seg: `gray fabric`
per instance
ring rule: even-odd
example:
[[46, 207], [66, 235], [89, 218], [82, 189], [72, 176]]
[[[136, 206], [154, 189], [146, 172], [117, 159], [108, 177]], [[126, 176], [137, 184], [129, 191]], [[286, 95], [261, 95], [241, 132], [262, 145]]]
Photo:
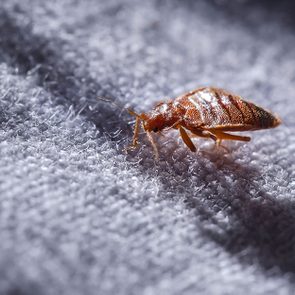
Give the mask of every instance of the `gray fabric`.
[[[0, 294], [293, 294], [295, 279], [295, 215], [294, 192], [295, 143], [294, 126], [295, 43], [291, 1], [220, 1], [216, 3], [209, 1], [74, 1], [2, 0], [0, 11], [0, 221]], [[136, 111], [148, 111], [156, 101], [174, 96], [203, 85], [213, 85], [228, 89], [279, 114], [285, 123], [277, 129], [250, 133], [251, 143], [225, 143], [230, 152], [214, 149], [212, 142], [196, 138], [197, 154], [190, 153], [174, 132], [157, 138], [161, 160], [155, 163], [150, 145], [143, 136], [139, 151], [126, 155], [121, 151], [132, 138], [132, 118], [118, 107], [96, 100], [97, 95], [114, 99], [121, 105], [134, 107]]]

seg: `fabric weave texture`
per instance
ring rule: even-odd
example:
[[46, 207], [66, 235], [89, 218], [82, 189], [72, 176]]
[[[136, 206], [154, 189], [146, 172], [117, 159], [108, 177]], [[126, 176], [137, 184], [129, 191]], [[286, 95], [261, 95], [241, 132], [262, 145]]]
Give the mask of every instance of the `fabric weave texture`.
[[[295, 24], [291, 14], [294, 9], [293, 1], [168, 1], [156, 0], [146, 1], [124, 0], [120, 1], [70, 0], [52, 1], [30, 0], [1, 0], [0, 13], [0, 294], [239, 294], [294, 294], [295, 274], [295, 108], [294, 104], [295, 62]], [[211, 141], [196, 138], [197, 152], [191, 154], [174, 131], [156, 138], [160, 154], [159, 163], [154, 160], [152, 149], [142, 133], [140, 149], [126, 155], [122, 150], [131, 141], [133, 119], [122, 108], [129, 106], [140, 112], [150, 110], [155, 103], [205, 85], [210, 85], [227, 89], [278, 114], [284, 123], [276, 129], [246, 133], [253, 138], [249, 143], [226, 142], [229, 153], [215, 147]], [[99, 100], [99, 96], [115, 101], [117, 105]]]

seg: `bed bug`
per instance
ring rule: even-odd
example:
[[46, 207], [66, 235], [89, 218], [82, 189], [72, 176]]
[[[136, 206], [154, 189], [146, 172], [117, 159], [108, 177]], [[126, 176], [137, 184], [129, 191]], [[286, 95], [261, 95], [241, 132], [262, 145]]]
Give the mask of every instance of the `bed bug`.
[[147, 136], [154, 150], [156, 158], [158, 158], [158, 151], [151, 133], [156, 133], [172, 129], [178, 129], [182, 140], [191, 151], [195, 152], [196, 148], [191, 138], [196, 137], [209, 138], [215, 141], [217, 145], [221, 144], [222, 140], [234, 140], [246, 142], [251, 140], [249, 136], [234, 135], [227, 132], [250, 131], [277, 127], [282, 122], [279, 118], [268, 111], [252, 103], [245, 100], [239, 96], [220, 88], [208, 87], [202, 87], [184, 94], [172, 100], [158, 103], [150, 112], [138, 114], [132, 110], [128, 109], [129, 113], [136, 117], [134, 130], [133, 141], [130, 147], [135, 148], [138, 144], [139, 130], [141, 125]]

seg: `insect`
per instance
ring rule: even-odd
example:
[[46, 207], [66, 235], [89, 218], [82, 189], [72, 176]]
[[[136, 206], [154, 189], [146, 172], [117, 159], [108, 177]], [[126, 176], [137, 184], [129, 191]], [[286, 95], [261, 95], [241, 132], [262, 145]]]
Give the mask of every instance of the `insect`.
[[158, 103], [150, 112], [138, 114], [132, 110], [128, 109], [129, 113], [136, 117], [133, 140], [130, 148], [134, 148], [138, 146], [138, 141], [140, 126], [141, 125], [147, 136], [154, 150], [156, 158], [158, 158], [158, 151], [152, 136], [152, 132], [156, 133], [172, 129], [178, 129], [182, 140], [191, 151], [195, 152], [196, 148], [191, 138], [196, 137], [209, 138], [215, 141], [216, 145], [220, 145], [223, 140], [234, 140], [247, 142], [252, 139], [247, 136], [234, 135], [227, 132], [250, 131], [277, 127], [282, 122], [279, 118], [268, 111], [254, 104], [243, 99], [239, 96], [220, 88], [208, 87], [202, 87], [184, 94], [170, 101]]

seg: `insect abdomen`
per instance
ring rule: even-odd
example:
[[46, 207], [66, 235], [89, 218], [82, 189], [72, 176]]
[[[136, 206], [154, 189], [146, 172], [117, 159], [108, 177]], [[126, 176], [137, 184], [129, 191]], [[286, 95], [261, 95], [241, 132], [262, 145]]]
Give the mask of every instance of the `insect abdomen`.
[[279, 125], [280, 120], [270, 113], [254, 104], [241, 99], [241, 97], [234, 95], [222, 89], [209, 87], [195, 90], [179, 98], [179, 102], [187, 108], [187, 116], [186, 121], [197, 126], [200, 125], [207, 129], [239, 130], [249, 130], [270, 128]]

